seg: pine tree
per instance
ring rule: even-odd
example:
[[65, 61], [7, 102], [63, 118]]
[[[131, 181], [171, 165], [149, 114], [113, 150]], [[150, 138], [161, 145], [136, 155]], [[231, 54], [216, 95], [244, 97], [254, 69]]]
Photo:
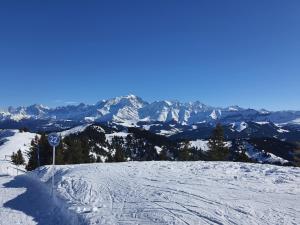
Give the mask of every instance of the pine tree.
[[115, 137], [117, 136], [113, 137], [112, 142], [112, 147], [115, 151], [115, 156], [114, 154], [113, 161], [116, 162], [124, 162], [126, 161], [126, 157], [124, 153], [123, 145], [124, 143], [123, 138], [119, 137]]
[[234, 153], [233, 161], [240, 162], [253, 162], [246, 154], [246, 149], [245, 144], [241, 142], [238, 140], [234, 140], [232, 144], [233, 152], [234, 152], [233, 155]]
[[168, 156], [168, 151], [167, 147], [163, 146], [162, 149], [158, 155], [160, 161], [163, 161], [170, 160]]
[[[26, 167], [26, 170], [30, 171], [36, 169], [38, 166], [51, 165], [53, 161], [52, 156], [53, 158], [53, 148], [49, 145], [48, 140], [46, 134], [42, 134], [39, 139], [37, 135], [34, 140], [32, 140], [30, 149], [27, 153], [28, 159], [29, 157], [28, 163]], [[57, 148], [58, 152], [59, 148]]]
[[31, 146], [28, 152], [26, 152], [28, 159], [29, 159], [27, 164], [26, 166], [26, 170], [31, 171], [35, 169], [39, 166], [38, 159], [39, 161], [38, 154], [38, 146], [39, 140], [38, 136], [34, 136], [36, 137], [31, 141]]
[[45, 135], [47, 134], [42, 134], [39, 140], [39, 144], [40, 158], [40, 164], [41, 166], [46, 165], [51, 165], [53, 162], [53, 158], [52, 160], [53, 154], [53, 148], [49, 145], [47, 136]]
[[209, 159], [215, 161], [223, 161], [228, 160], [229, 154], [229, 149], [225, 146], [224, 139], [224, 135], [223, 126], [222, 128], [221, 124], [217, 124], [217, 125], [213, 131], [208, 145], [210, 150], [208, 153]]
[[12, 163], [16, 165], [17, 166], [23, 165], [25, 164], [25, 160], [22, 153], [20, 149], [16, 152], [18, 153], [14, 153], [14, 151], [11, 157], [11, 159]]
[[179, 153], [178, 158], [180, 161], [189, 161], [191, 158], [191, 150], [189, 146], [189, 142], [187, 140], [184, 144], [184, 145], [182, 149], [179, 149]]
[[191, 153], [191, 155], [190, 160], [193, 161], [206, 160], [207, 158], [208, 157], [204, 154], [202, 150], [194, 147], [190, 149]]

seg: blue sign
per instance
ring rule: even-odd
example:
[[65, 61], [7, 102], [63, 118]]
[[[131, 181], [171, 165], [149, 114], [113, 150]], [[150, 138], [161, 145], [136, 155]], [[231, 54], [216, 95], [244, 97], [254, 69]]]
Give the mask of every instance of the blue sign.
[[48, 140], [49, 144], [53, 147], [57, 147], [59, 145], [60, 141], [60, 136], [56, 133], [52, 133], [48, 135]]

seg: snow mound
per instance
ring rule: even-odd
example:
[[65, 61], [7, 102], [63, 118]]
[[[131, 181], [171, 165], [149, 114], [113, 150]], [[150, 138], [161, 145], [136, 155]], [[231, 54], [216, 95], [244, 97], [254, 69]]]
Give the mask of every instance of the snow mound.
[[[88, 224], [103, 224], [107, 225], [124, 224], [130, 225], [141, 224], [157, 224], [164, 225], [175, 224], [179, 225], [198, 224], [299, 224], [300, 220], [298, 210], [300, 206], [300, 169], [291, 167], [281, 167], [269, 165], [223, 162], [203, 162], [139, 162], [58, 166], [56, 171], [55, 180], [56, 193], [65, 203], [70, 211], [74, 212]], [[50, 186], [51, 167], [45, 167], [37, 171], [32, 174]]]

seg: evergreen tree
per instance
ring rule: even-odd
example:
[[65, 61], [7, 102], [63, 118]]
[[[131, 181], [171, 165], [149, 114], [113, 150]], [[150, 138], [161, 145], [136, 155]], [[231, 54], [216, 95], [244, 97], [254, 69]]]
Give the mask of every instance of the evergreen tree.
[[191, 150], [189, 146], [189, 142], [187, 141], [186, 140], [182, 149], [179, 149], [179, 151], [178, 160], [183, 161], [189, 161], [191, 158]]
[[16, 152], [18, 153], [14, 153], [14, 151], [11, 157], [11, 159], [12, 163], [16, 165], [17, 166], [23, 165], [25, 164], [25, 160], [22, 153], [20, 149]]
[[59, 145], [56, 147], [55, 162], [56, 165], [63, 165], [65, 164], [64, 157], [64, 146], [63, 148], [64, 144], [63, 139], [61, 136], [60, 139], [61, 140]]
[[159, 160], [162, 161], [170, 160], [168, 156], [168, 151], [167, 147], [163, 146], [163, 147], [159, 154], [158, 155]]
[[246, 147], [244, 143], [237, 139], [232, 141], [232, 160], [236, 162], [253, 162], [246, 154]]
[[70, 135], [64, 139], [65, 146], [62, 150], [63, 156], [63, 162], [66, 164], [75, 164], [86, 163], [90, 163], [95, 161], [95, 159], [91, 158], [89, 151], [89, 148], [88, 141], [86, 138], [78, 136], [79, 135]]
[[115, 154], [113, 158], [113, 161], [116, 162], [124, 162], [126, 161], [126, 157], [124, 153], [123, 145], [124, 143], [123, 138], [115, 136], [112, 140], [112, 144], [111, 144], [113, 149], [115, 150]]
[[[49, 145], [48, 140], [46, 134], [43, 133], [40, 137], [39, 139], [37, 135], [31, 142], [31, 146], [28, 152], [27, 153], [28, 159], [29, 157], [28, 163], [26, 166], [26, 170], [30, 171], [35, 169], [39, 166], [50, 165], [53, 163], [53, 148]], [[60, 152], [62, 147], [61, 146], [63, 145], [59, 145], [56, 149], [56, 164], [63, 164], [63, 160], [61, 158]]]
[[222, 124], [217, 124], [217, 125], [213, 131], [208, 145], [210, 150], [208, 153], [208, 156], [210, 160], [217, 161], [223, 161], [228, 160], [229, 154], [229, 149], [225, 146], [224, 139], [224, 134], [223, 127], [220, 125]]
[[47, 136], [44, 132], [39, 139], [39, 143], [40, 161], [40, 166], [49, 165], [51, 165], [53, 162], [53, 158], [52, 160], [53, 154], [53, 147], [49, 145]]
[[207, 156], [205, 155], [201, 149], [195, 148], [191, 148], [191, 155], [190, 160], [193, 161], [207, 160]]
[[26, 170], [30, 171], [36, 169], [39, 165], [38, 160], [38, 147], [39, 139], [37, 135], [36, 135], [34, 139], [31, 142], [31, 146], [28, 152], [26, 152], [27, 156], [29, 160], [28, 159], [28, 164], [26, 166]]

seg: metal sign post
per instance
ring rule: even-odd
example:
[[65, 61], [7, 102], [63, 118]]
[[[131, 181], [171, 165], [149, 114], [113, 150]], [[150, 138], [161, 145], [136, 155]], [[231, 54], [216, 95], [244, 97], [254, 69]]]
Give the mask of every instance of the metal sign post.
[[54, 186], [54, 182], [55, 166], [55, 150], [56, 150], [55, 148], [59, 145], [60, 141], [60, 138], [58, 134], [56, 133], [52, 133], [48, 135], [48, 140], [49, 144], [53, 147], [53, 159], [52, 176], [52, 193], [53, 195]]

